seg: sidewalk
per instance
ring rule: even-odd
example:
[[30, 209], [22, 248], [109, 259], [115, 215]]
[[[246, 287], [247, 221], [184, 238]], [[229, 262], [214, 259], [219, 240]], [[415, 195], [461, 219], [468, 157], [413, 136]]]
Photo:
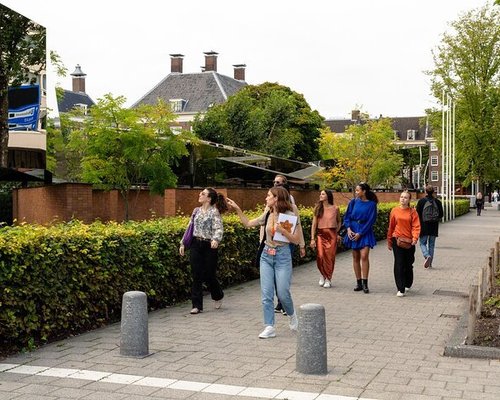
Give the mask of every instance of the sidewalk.
[[423, 257], [417, 247], [414, 286], [405, 298], [397, 298], [392, 270], [393, 258], [382, 241], [371, 251], [370, 294], [352, 291], [355, 283], [349, 252], [338, 255], [332, 289], [318, 287], [319, 276], [314, 262], [294, 269], [292, 292], [296, 308], [305, 303], [320, 303], [326, 308], [329, 374], [322, 376], [305, 375], [295, 372], [296, 337], [288, 328], [288, 317], [277, 315], [277, 338], [265, 340], [257, 339], [262, 327], [259, 281], [253, 281], [227, 290], [222, 310], [213, 310], [207, 296], [204, 314], [189, 316], [190, 303], [154, 312], [149, 315], [150, 356], [140, 360], [119, 356], [120, 328], [118, 324], [49, 345], [31, 353], [18, 355], [0, 361], [0, 399], [95, 399], [182, 399], [199, 400], [256, 399], [340, 400], [357, 399], [395, 400], [500, 399], [500, 360], [467, 359], [443, 357], [443, 350], [467, 305], [468, 286], [487, 259], [489, 250], [500, 236], [500, 212], [489, 208], [478, 218], [473, 211], [452, 222], [441, 225], [432, 269], [423, 269]]

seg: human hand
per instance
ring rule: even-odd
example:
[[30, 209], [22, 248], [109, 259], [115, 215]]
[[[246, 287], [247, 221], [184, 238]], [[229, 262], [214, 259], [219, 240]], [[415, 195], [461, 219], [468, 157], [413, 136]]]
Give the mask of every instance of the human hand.
[[300, 256], [301, 258], [305, 257], [306, 253], [305, 247], [300, 247]]
[[315, 239], [311, 239], [310, 243], [310, 247], [314, 249], [315, 247], [316, 249], [316, 243]]
[[179, 248], [179, 252], [180, 256], [184, 256], [185, 252], [185, 248], [183, 244], [181, 244]]
[[211, 247], [212, 249], [216, 249], [218, 248], [218, 244], [219, 244], [216, 240], [212, 240], [211, 243]]
[[226, 198], [226, 201], [228, 205], [230, 208], [236, 210], [237, 212], [240, 208], [237, 203], [232, 200], [233, 199]]

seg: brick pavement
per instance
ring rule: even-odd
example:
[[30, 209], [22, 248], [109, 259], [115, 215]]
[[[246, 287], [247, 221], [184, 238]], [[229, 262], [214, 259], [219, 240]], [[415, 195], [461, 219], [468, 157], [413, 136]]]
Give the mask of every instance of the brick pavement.
[[443, 357], [443, 350], [467, 304], [466, 294], [470, 283], [487, 259], [489, 249], [500, 236], [500, 211], [486, 210], [480, 218], [472, 212], [452, 222], [441, 225], [433, 269], [422, 269], [423, 258], [417, 248], [414, 286], [406, 297], [398, 299], [392, 273], [392, 255], [381, 241], [371, 253], [370, 295], [352, 291], [354, 284], [350, 253], [338, 254], [332, 289], [324, 289], [316, 285], [319, 277], [314, 262], [295, 269], [292, 290], [295, 305], [318, 302], [326, 307], [329, 373], [324, 376], [309, 376], [295, 372], [295, 334], [288, 330], [288, 318], [277, 314], [277, 338], [260, 341], [257, 336], [262, 328], [259, 283], [255, 281], [227, 289], [222, 310], [213, 310], [207, 302], [204, 314], [189, 316], [190, 302], [154, 312], [149, 315], [150, 356], [140, 360], [119, 356], [120, 328], [118, 324], [48, 345], [31, 353], [16, 355], [0, 362], [0, 399], [104, 399], [176, 399], [207, 400], [281, 398], [305, 400], [392, 399], [397, 400], [500, 399], [500, 361]]

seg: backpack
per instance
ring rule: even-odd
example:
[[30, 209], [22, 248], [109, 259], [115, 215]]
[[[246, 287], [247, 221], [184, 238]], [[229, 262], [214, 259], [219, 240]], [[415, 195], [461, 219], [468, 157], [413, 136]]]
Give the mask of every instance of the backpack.
[[430, 199], [425, 202], [422, 212], [422, 218], [423, 222], [438, 222], [440, 218], [439, 217], [439, 211], [438, 207], [436, 203], [433, 199]]

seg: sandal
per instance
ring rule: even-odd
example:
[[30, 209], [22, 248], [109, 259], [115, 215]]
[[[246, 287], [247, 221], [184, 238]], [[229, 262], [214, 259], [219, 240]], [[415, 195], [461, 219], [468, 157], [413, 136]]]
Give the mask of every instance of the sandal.
[[219, 309], [222, 307], [222, 300], [216, 300], [218, 301], [214, 301], [214, 308], [218, 310]]

